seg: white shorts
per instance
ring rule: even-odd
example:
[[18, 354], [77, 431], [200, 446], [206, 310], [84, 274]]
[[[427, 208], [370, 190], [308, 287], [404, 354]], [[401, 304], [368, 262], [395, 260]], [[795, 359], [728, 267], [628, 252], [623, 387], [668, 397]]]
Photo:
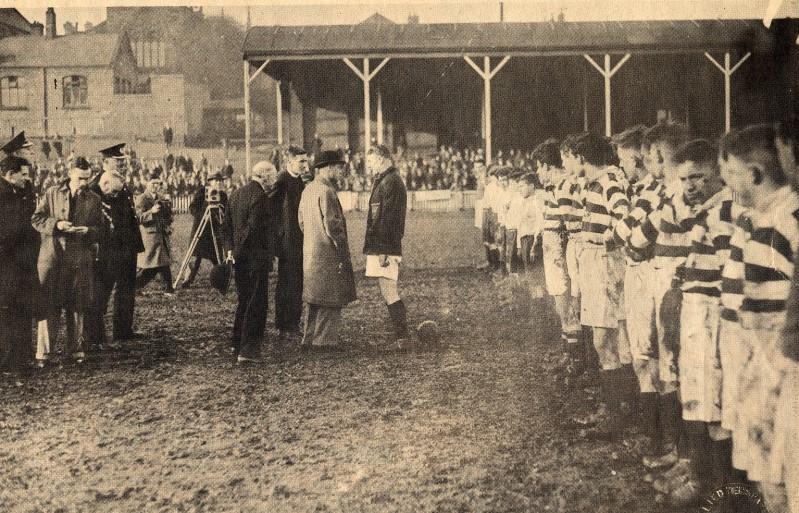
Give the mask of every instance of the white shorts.
[[388, 265], [384, 267], [381, 267], [378, 255], [366, 255], [366, 265], [365, 276], [368, 277], [389, 279], [394, 281], [398, 281], [399, 271], [399, 265], [402, 259], [401, 256], [388, 255]]
[[685, 421], [716, 422], [721, 421], [721, 403], [722, 369], [718, 354], [718, 339], [720, 307], [718, 299], [703, 297], [696, 294], [684, 294], [682, 302], [680, 328], [680, 350], [678, 360], [680, 395], [683, 408], [682, 416]]
[[624, 307], [623, 300], [624, 263], [623, 256], [617, 251], [607, 252], [604, 245], [595, 245], [584, 242], [578, 252], [578, 275], [581, 282], [579, 288], [581, 295], [581, 324], [588, 326], [612, 329], [618, 329], [619, 321], [624, 319], [623, 311]]
[[558, 295], [564, 295], [570, 292], [570, 283], [566, 268], [566, 261], [565, 256], [561, 242], [561, 237], [559, 233], [551, 231], [545, 231], [542, 236], [543, 258], [545, 281], [546, 288], [548, 293], [553, 296]]
[[654, 302], [651, 297], [647, 295], [647, 285], [646, 281], [651, 275], [651, 268], [647, 262], [639, 264], [627, 265], [625, 272], [624, 289], [624, 300], [626, 323], [631, 354], [633, 359], [640, 360], [657, 359], [657, 338], [655, 324]]

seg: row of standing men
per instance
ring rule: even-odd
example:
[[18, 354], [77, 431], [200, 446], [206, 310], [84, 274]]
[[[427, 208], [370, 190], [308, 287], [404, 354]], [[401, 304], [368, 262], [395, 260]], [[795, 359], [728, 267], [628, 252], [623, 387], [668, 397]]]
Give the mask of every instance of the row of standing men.
[[[545, 285], [561, 320], [563, 345], [570, 360], [568, 368], [579, 374], [593, 358], [598, 360], [603, 413], [589, 436], [610, 441], [624, 436], [634, 404], [648, 442], [642, 457], [648, 483], [678, 506], [689, 504], [718, 487], [748, 481], [757, 484], [771, 511], [799, 511], [799, 412], [796, 401], [799, 379], [795, 261], [799, 244], [799, 196], [794, 188], [796, 136], [788, 124], [750, 126], [726, 135], [718, 142], [693, 137], [685, 126], [671, 123], [629, 128], [611, 140], [588, 132], [542, 143], [532, 154], [545, 191], [542, 235]], [[513, 263], [513, 232], [508, 226], [508, 170], [490, 168], [484, 198], [483, 231], [488, 263], [496, 269]]]

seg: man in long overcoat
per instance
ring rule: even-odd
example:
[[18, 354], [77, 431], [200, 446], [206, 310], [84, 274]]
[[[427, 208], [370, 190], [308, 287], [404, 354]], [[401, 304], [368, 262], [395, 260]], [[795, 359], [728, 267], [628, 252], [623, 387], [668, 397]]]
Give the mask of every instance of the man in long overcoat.
[[268, 278], [274, 256], [273, 241], [273, 207], [269, 194], [277, 176], [277, 171], [270, 162], [262, 161], [253, 166], [250, 183], [232, 192], [228, 211], [226, 237], [233, 237], [227, 243], [227, 247], [233, 248], [228, 257], [234, 260], [234, 278], [238, 296], [238, 303], [235, 316], [232, 340], [232, 346], [239, 364], [255, 363], [260, 357], [268, 310]]
[[135, 202], [136, 212], [140, 222], [141, 234], [144, 245], [144, 251], [138, 255], [137, 264], [139, 271], [136, 280], [136, 289], [142, 289], [159, 273], [164, 281], [166, 294], [171, 295], [174, 291], [170, 267], [171, 261], [171, 252], [170, 243], [171, 227], [173, 219], [171, 205], [161, 194], [162, 181], [160, 176], [152, 175], [144, 193], [136, 197]]
[[275, 296], [275, 324], [283, 339], [288, 333], [299, 333], [302, 309], [303, 271], [302, 267], [303, 251], [303, 234], [300, 228], [298, 218], [299, 204], [304, 186], [301, 174], [307, 172], [308, 156], [302, 148], [290, 147], [286, 171], [279, 173], [272, 194], [272, 199], [275, 210], [276, 250], [278, 258], [278, 275]]
[[314, 180], [308, 184], [303, 192], [299, 208], [299, 223], [303, 233], [303, 300], [308, 304], [303, 342], [303, 350], [322, 350], [338, 348], [338, 332], [342, 308], [356, 299], [355, 283], [348, 242], [347, 229], [343, 211], [333, 184], [343, 171], [345, 163], [338, 151], [324, 151], [314, 165], [316, 174]]
[[98, 290], [91, 328], [97, 331], [96, 339], [100, 345], [106, 342], [103, 320], [112, 292], [114, 293], [113, 332], [113, 340], [129, 340], [139, 336], [133, 330], [137, 255], [144, 251], [144, 247], [133, 202], [132, 192], [125, 186], [123, 173], [125, 157], [121, 151], [123, 143], [101, 150], [103, 171], [92, 183], [91, 190], [101, 197], [101, 203], [109, 228], [109, 236], [106, 242], [99, 247], [98, 268]]
[[[218, 197], [217, 208], [211, 209], [209, 223], [204, 228], [193, 252], [194, 260], [191, 266], [189, 276], [179, 285], [183, 288], [189, 287], [198, 274], [203, 259], [208, 260], [214, 265], [222, 264], [220, 260], [224, 259], [225, 249], [223, 245], [222, 230], [225, 213], [228, 207], [228, 199], [227, 194], [223, 189], [223, 176], [219, 171], [208, 176], [206, 185], [200, 187], [195, 194], [189, 206], [189, 212], [193, 215], [192, 235], [196, 236], [201, 222], [209, 205], [206, 198], [208, 190], [218, 191], [214, 194]], [[215, 249], [215, 242], [211, 232], [213, 227], [213, 234], [216, 238], [216, 244], [221, 246]], [[217, 249], [219, 249], [219, 259], [217, 255]]]
[[29, 179], [29, 164], [27, 160], [13, 156], [7, 156], [0, 163], [0, 241], [0, 370], [7, 371], [21, 370], [32, 360], [32, 322], [39, 290], [36, 263], [39, 246], [39, 235], [33, 228], [30, 221], [35, 208], [35, 192]]
[[37, 333], [36, 363], [42, 368], [49, 358], [54, 345], [52, 340], [58, 335], [61, 311], [66, 310], [67, 337], [64, 352], [65, 356], [70, 353], [77, 363], [84, 362], [87, 345], [84, 335], [84, 319], [91, 311], [95, 286], [94, 280], [98, 244], [106, 239], [108, 227], [102, 210], [100, 197], [87, 188], [91, 173], [90, 166], [84, 157], [77, 157], [72, 164], [68, 181], [50, 187], [41, 199], [31, 219], [33, 227], [42, 235], [42, 243], [38, 258], [38, 271], [40, 284], [42, 288], [42, 302]]

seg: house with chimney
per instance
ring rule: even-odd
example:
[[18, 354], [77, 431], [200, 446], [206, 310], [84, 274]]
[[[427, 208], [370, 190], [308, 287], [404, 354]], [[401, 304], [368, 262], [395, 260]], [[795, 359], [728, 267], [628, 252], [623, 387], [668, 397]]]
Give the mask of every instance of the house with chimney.
[[127, 33], [94, 33], [76, 32], [62, 36], [56, 36], [56, 16], [54, 8], [48, 8], [43, 32], [32, 29], [30, 35], [15, 35], [0, 39], [0, 139], [9, 137], [22, 129], [31, 138], [66, 137], [99, 137], [126, 140], [142, 139], [159, 140], [164, 125], [171, 124], [177, 141], [182, 141], [188, 132], [187, 112], [193, 108], [181, 73], [152, 73], [138, 64], [136, 54]]

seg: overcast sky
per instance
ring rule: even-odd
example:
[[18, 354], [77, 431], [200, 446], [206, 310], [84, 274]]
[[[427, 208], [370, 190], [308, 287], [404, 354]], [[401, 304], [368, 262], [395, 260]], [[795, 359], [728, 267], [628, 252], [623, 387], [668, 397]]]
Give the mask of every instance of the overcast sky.
[[[408, 0], [402, 3], [392, 2], [357, 2], [340, 3], [329, 0], [299, 1], [289, 2], [283, 1], [251, 3], [250, 14], [253, 25], [291, 25], [346, 24], [358, 23], [377, 11], [395, 22], [404, 23], [411, 14], [418, 15], [421, 23], [500, 21], [500, 2], [456, 2]], [[667, 19], [746, 18], [763, 18], [770, 0], [564, 0], [541, 1], [504, 1], [504, 21], [543, 21], [557, 16], [562, 10], [567, 21]], [[64, 21], [78, 22], [81, 29], [87, 21], [97, 25], [105, 18], [105, 7], [74, 7], [84, 2], [27, 0], [24, 7], [0, 0], [0, 5], [17, 7], [30, 21], [44, 22], [44, 14], [48, 4], [56, 7], [58, 32], [62, 34]], [[208, 15], [218, 15], [223, 13], [244, 23], [247, 15], [247, 2], [226, 2], [219, 0], [210, 0], [203, 8]], [[777, 16], [799, 15], [799, 0], [783, 0]], [[158, 2], [150, 0], [142, 2], [125, 2], [130, 4], [151, 5]], [[92, 2], [93, 5], [105, 5], [109, 2]]]

